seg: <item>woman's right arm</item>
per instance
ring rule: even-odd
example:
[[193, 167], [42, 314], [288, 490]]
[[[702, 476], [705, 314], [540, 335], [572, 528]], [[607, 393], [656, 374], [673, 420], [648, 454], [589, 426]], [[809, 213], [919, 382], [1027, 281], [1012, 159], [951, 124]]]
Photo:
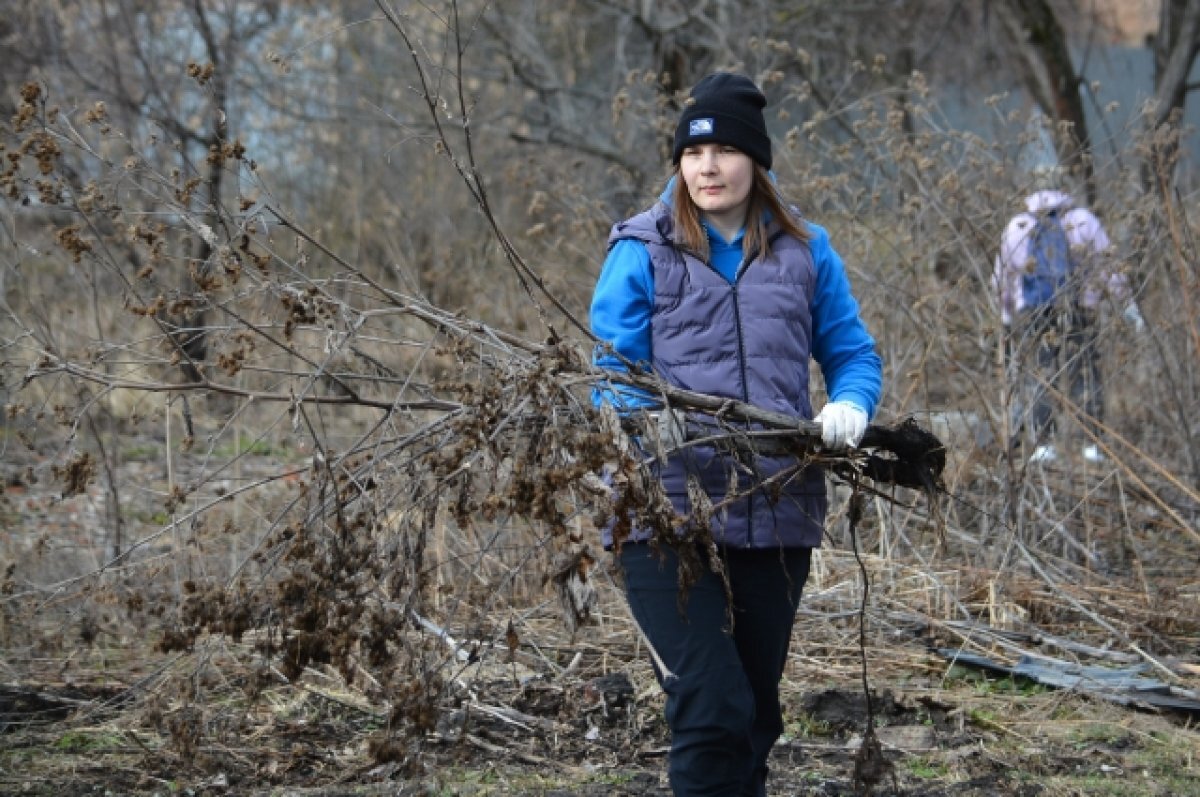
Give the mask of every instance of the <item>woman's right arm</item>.
[[[625, 360], [648, 371], [651, 358], [651, 320], [653, 309], [654, 286], [649, 253], [643, 242], [632, 239], [618, 240], [610, 249], [594, 291], [590, 312], [591, 329], [601, 343], [595, 350], [594, 363], [603, 368], [618, 371], [627, 371]], [[643, 392], [630, 388], [612, 388], [606, 387], [593, 390], [593, 402], [598, 405], [603, 401], [612, 404], [619, 410], [628, 410], [639, 407], [656, 406], [658, 402]], [[611, 353], [603, 344], [611, 345]]]

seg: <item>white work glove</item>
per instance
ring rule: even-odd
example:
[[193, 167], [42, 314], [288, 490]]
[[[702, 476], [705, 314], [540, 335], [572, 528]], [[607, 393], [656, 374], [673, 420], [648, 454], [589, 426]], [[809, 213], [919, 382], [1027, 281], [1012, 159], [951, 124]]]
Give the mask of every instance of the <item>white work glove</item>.
[[826, 404], [814, 420], [822, 425], [822, 440], [825, 446], [831, 449], [856, 448], [864, 435], [868, 422], [867, 413], [857, 405], [847, 401], [836, 401]]
[[1143, 332], [1145, 328], [1145, 322], [1135, 301], [1130, 301], [1126, 306], [1123, 312], [1124, 319], [1132, 326], [1137, 333]]

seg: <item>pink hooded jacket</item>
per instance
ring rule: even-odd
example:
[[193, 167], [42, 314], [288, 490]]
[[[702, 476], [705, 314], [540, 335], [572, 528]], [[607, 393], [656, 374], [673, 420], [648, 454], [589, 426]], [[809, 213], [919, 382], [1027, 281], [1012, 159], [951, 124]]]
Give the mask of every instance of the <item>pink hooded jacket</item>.
[[1127, 277], [1110, 267], [1111, 242], [1098, 218], [1088, 209], [1075, 206], [1071, 196], [1059, 190], [1039, 190], [1025, 198], [1026, 211], [1018, 214], [1009, 221], [1002, 236], [1000, 250], [995, 259], [992, 285], [997, 290], [1003, 323], [1007, 326], [1026, 305], [1022, 289], [1022, 276], [1031, 265], [1028, 245], [1037, 212], [1056, 208], [1079, 267], [1085, 269], [1085, 277], [1079, 301], [1080, 306], [1096, 308], [1106, 290], [1114, 299], [1126, 301], [1131, 295]]

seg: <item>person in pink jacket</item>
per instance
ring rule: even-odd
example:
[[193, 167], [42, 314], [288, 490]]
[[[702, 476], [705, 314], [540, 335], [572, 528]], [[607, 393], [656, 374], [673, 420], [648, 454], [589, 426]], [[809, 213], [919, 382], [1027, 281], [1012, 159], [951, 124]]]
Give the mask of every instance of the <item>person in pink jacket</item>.
[[[1145, 324], [1125, 275], [1114, 268], [1113, 247], [1100, 219], [1087, 208], [1076, 205], [1071, 195], [1055, 187], [1061, 173], [1059, 166], [1042, 164], [1031, 169], [1037, 189], [1023, 199], [1025, 208], [1006, 224], [994, 265], [993, 284], [997, 291], [1002, 321], [1009, 335], [1010, 366], [1016, 369], [1020, 385], [1014, 413], [1014, 430], [1022, 431], [1035, 446], [1030, 460], [1044, 462], [1056, 460], [1059, 455], [1054, 439], [1057, 398], [1047, 387], [1060, 385], [1060, 374], [1066, 377], [1065, 395], [1073, 404], [1073, 412], [1090, 430], [1081, 451], [1084, 458], [1095, 463], [1104, 459], [1094, 440], [1103, 424], [1103, 393], [1095, 343], [1097, 314], [1106, 297], [1122, 305], [1124, 318], [1140, 331]], [[1069, 246], [1070, 270], [1051, 295], [1039, 290], [1029, 277], [1038, 266], [1036, 225], [1058, 222]]]

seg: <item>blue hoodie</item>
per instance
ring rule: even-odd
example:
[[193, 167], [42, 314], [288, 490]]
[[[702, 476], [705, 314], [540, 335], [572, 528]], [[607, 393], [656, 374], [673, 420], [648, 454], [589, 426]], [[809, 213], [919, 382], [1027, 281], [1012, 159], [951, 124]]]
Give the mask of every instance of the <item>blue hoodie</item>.
[[[808, 243], [816, 273], [816, 284], [811, 304], [812, 328], [812, 356], [821, 368], [830, 400], [851, 401], [873, 418], [882, 393], [881, 362], [875, 348], [875, 342], [864, 326], [841, 258], [832, 247], [827, 233], [821, 226], [805, 221], [813, 236]], [[651, 357], [651, 327], [655, 296], [654, 276], [649, 253], [643, 241], [625, 237], [612, 243], [593, 294], [590, 316], [592, 332], [628, 360], [648, 370]], [[744, 230], [728, 242], [710, 225], [706, 224], [711, 248], [710, 265], [733, 285], [743, 256]], [[624, 409], [658, 404], [652, 397], [624, 388], [615, 393], [607, 390], [594, 391], [594, 402], [608, 401]], [[612, 370], [625, 370], [619, 358], [611, 354], [597, 353], [596, 364]], [[675, 178], [671, 179], [660, 199], [670, 205]]]

